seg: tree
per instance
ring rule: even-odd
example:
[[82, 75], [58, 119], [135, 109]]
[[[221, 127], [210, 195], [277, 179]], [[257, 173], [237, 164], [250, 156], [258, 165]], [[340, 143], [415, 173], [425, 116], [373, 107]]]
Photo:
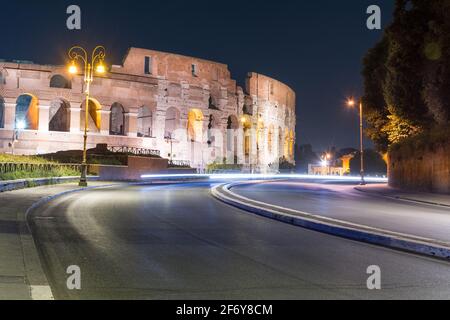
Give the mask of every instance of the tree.
[[309, 144], [305, 144], [307, 145], [302, 145], [298, 147], [298, 149], [296, 153], [297, 158], [296, 163], [296, 170], [301, 173], [307, 173], [308, 171], [308, 165], [311, 164], [315, 164], [319, 162], [319, 158], [315, 152], [314, 153], [312, 146]]
[[438, 125], [447, 125], [450, 119], [450, 0], [435, 0], [431, 1], [413, 0], [397, 0], [393, 23], [387, 28], [381, 41], [365, 55], [363, 66], [363, 72], [365, 91], [363, 99], [366, 108], [365, 117], [368, 124], [367, 134], [376, 144], [378, 150], [385, 152], [391, 144], [400, 142], [404, 139], [433, 128]]

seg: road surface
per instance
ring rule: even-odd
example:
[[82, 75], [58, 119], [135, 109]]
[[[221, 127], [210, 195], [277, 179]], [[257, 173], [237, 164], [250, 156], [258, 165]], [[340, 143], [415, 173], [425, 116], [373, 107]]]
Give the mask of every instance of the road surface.
[[238, 194], [254, 200], [266, 202], [287, 208], [298, 210], [312, 214], [324, 216], [355, 223], [402, 233], [450, 242], [450, 208], [391, 199], [362, 192], [355, 190], [354, 184], [343, 182], [337, 183], [333, 181], [310, 182], [306, 183], [296, 180], [289, 181], [279, 181], [238, 186], [234, 187], [232, 191]]
[[[307, 230], [240, 211], [214, 199], [209, 195], [211, 183], [203, 182], [156, 186], [135, 186], [100, 189], [70, 194], [57, 199], [42, 207], [31, 217], [33, 233], [54, 294], [57, 299], [397, 299], [450, 298], [450, 263], [343, 239]], [[69, 291], [66, 286], [66, 268], [74, 264], [81, 268], [82, 290]], [[367, 268], [372, 265], [380, 266], [382, 273], [382, 290], [371, 291], [367, 289]]]

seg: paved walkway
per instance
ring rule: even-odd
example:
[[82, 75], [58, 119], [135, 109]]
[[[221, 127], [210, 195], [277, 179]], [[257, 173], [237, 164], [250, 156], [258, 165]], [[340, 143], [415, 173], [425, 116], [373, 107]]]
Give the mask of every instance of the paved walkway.
[[[50, 293], [47, 281], [41, 267], [38, 255], [31, 236], [25, 221], [25, 213], [33, 204], [41, 199], [61, 193], [80, 188], [74, 183], [40, 187], [2, 193], [0, 195], [0, 300], [26, 300], [33, 299], [48, 298]], [[103, 182], [91, 182], [89, 186], [98, 186], [110, 184]]]
[[359, 191], [367, 192], [389, 197], [402, 200], [414, 201], [418, 202], [450, 207], [450, 195], [415, 192], [408, 192], [397, 189], [390, 187], [385, 184], [374, 184], [372, 185], [360, 186], [356, 188]]

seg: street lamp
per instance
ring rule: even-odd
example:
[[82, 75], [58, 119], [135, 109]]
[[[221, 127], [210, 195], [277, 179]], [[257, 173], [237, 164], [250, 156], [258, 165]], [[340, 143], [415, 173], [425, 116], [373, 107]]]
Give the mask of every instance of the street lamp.
[[68, 68], [70, 74], [74, 75], [78, 73], [77, 63], [80, 59], [84, 66], [84, 77], [86, 101], [85, 108], [85, 124], [84, 133], [83, 156], [79, 186], [83, 187], [87, 187], [87, 146], [88, 128], [89, 112], [90, 90], [90, 86], [93, 81], [95, 73], [102, 74], [106, 72], [106, 68], [104, 64], [104, 59], [106, 55], [104, 46], [97, 46], [93, 51], [91, 55], [91, 60], [89, 60], [89, 56], [86, 50], [79, 46], [75, 46], [70, 49], [68, 54], [71, 61], [71, 63]]
[[[361, 176], [361, 181], [360, 185], [364, 185], [366, 184], [364, 176], [364, 159], [363, 138], [363, 106], [362, 99], [360, 99], [359, 104], [359, 108], [360, 128], [360, 149], [361, 165], [360, 163], [361, 168], [360, 172]], [[349, 98], [347, 102], [348, 106], [353, 108], [356, 104], [356, 102], [354, 98]]]

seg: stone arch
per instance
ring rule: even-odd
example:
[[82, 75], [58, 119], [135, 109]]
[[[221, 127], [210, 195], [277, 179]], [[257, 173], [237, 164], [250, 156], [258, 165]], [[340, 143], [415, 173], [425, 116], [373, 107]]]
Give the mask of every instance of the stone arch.
[[219, 130], [220, 128], [220, 124], [216, 117], [212, 114], [210, 114], [208, 124], [208, 132], [207, 130], [208, 138], [208, 145], [211, 147], [217, 147], [217, 142], [220, 134]]
[[0, 128], [4, 128], [5, 123], [4, 119], [5, 111], [5, 102], [3, 98], [3, 97], [0, 96]]
[[289, 157], [292, 158], [294, 157], [294, 147], [295, 135], [293, 130], [290, 131], [289, 142]]
[[272, 123], [269, 127], [268, 132], [268, 151], [269, 155], [272, 155], [274, 150], [274, 126]]
[[58, 99], [53, 101], [52, 101], [50, 105], [49, 116], [50, 121], [49, 122], [49, 131], [64, 132], [70, 132], [70, 107], [71, 107], [69, 102], [63, 99]]
[[242, 124], [243, 132], [243, 149], [245, 157], [250, 156], [251, 148], [251, 131], [252, 125], [251, 118], [248, 116], [243, 116], [241, 120]]
[[188, 139], [193, 142], [200, 142], [202, 138], [203, 134], [203, 123], [204, 117], [202, 111], [198, 109], [191, 109], [188, 114], [188, 118], [187, 129]]
[[288, 128], [285, 128], [284, 145], [284, 157], [287, 158], [289, 157], [289, 149], [290, 133]]
[[235, 130], [239, 129], [239, 123], [238, 118], [234, 115], [232, 115], [228, 117], [227, 128], [229, 130]]
[[230, 115], [227, 120], [227, 148], [229, 156], [232, 157], [233, 164], [237, 164], [238, 162], [238, 139], [239, 121], [236, 115]]
[[116, 102], [112, 104], [110, 111], [111, 111], [110, 116], [110, 135], [116, 135], [123, 136], [125, 133], [124, 129], [125, 123], [125, 110], [122, 104]]
[[290, 112], [288, 108], [286, 106], [285, 115], [285, 126], [289, 126], [290, 120]]
[[144, 105], [139, 108], [138, 113], [137, 125], [138, 129], [138, 136], [141, 137], [153, 137], [154, 119], [155, 114], [154, 109], [148, 106]]
[[15, 128], [21, 129], [34, 130], [38, 130], [39, 114], [38, 108], [39, 100], [34, 95], [30, 94], [22, 94], [17, 98], [16, 105]]
[[258, 118], [257, 133], [257, 137], [256, 135], [257, 143], [257, 147], [259, 151], [262, 150], [263, 150], [264, 144], [265, 124], [262, 118], [260, 118], [259, 120]]
[[281, 126], [280, 126], [278, 130], [278, 156], [281, 157], [283, 156], [284, 137], [283, 134], [284, 132]]
[[168, 109], [167, 109], [166, 113], [165, 124], [165, 132], [164, 134], [165, 138], [174, 138], [174, 135], [173, 137], [175, 131], [180, 128], [180, 112], [177, 108], [173, 107], [172, 107]]
[[53, 75], [50, 80], [50, 87], [53, 88], [71, 89], [72, 85], [71, 86], [71, 81], [62, 75], [58, 74], [54, 75]]
[[[89, 102], [88, 113], [89, 114], [88, 119], [88, 128], [90, 132], [92, 132], [99, 133], [101, 129], [101, 112], [102, 108], [100, 103], [95, 99], [94, 98], [90, 98]], [[81, 106], [80, 120], [81, 130], [82, 131], [84, 131], [85, 125], [85, 110], [86, 102], [84, 101]]]

